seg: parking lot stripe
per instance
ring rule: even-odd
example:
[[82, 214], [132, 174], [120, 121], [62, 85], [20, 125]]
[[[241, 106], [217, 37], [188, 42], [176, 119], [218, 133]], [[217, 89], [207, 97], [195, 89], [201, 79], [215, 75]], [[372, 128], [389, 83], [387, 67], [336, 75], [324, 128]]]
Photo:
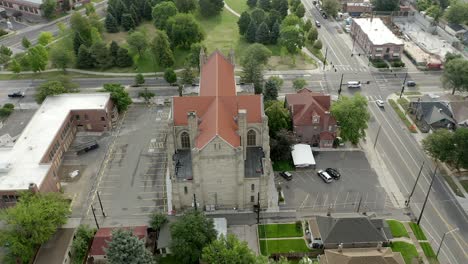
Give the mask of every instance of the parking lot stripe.
[[338, 192], [338, 195], [337, 193], [336, 198], [333, 204], [333, 208], [336, 208], [336, 203], [339, 197], [340, 192]]
[[165, 196], [164, 198], [145, 198], [140, 200], [147, 201], [154, 201], [161, 200], [165, 200]]
[[329, 193], [326, 193], [323, 205], [325, 207], [327, 207], [327, 202], [329, 197]]
[[348, 190], [346, 197], [345, 201], [344, 199], [343, 207], [346, 208], [346, 204], [349, 196], [349, 192]]

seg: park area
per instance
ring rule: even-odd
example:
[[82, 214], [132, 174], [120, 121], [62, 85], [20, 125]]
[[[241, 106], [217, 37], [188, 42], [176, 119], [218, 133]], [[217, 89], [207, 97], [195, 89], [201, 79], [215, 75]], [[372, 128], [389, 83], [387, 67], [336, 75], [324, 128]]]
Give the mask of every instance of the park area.
[[302, 223], [299, 221], [296, 223], [268, 224], [258, 226], [258, 230], [260, 250], [262, 255], [268, 256], [275, 253], [308, 252], [312, 251], [308, 247], [304, 238]]

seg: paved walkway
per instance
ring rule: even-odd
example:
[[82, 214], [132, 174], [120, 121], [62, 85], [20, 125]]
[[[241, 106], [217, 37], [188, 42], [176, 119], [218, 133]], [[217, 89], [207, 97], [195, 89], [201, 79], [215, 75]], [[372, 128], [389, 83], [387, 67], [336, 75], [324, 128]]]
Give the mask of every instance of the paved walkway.
[[412, 242], [416, 248], [417, 251], [419, 255], [422, 259], [424, 264], [429, 264], [429, 262], [426, 257], [422, 248], [419, 243], [410, 226], [409, 227], [409, 222], [402, 222], [409, 235]]
[[[224, 2], [224, 7], [230, 12], [234, 15], [238, 17], [240, 17], [240, 14], [235, 11], [230, 7], [228, 6], [226, 2]], [[242, 0], [237, 0], [240, 1]]]

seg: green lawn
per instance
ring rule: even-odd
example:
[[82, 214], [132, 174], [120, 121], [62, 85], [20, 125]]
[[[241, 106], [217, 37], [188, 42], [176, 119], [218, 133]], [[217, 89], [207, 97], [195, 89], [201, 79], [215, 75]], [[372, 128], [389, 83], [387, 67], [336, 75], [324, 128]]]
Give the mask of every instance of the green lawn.
[[[59, 76], [61, 73], [57, 71], [58, 72], [31, 73], [33, 74], [26, 73], [28, 74], [0, 74], [0, 80], [14, 80], [35, 79], [47, 79], [56, 78], [58, 74]], [[71, 78], [117, 78], [122, 76], [111, 76], [97, 75], [85, 74], [69, 72], [65, 74]]]
[[176, 261], [174, 256], [166, 256], [168, 257], [163, 257], [159, 259], [158, 263], [161, 264], [178, 264], [178, 262]]
[[404, 226], [402, 223], [396, 220], [387, 220], [387, 222], [389, 225], [393, 237], [408, 237], [409, 239], [409, 235]]
[[273, 238], [294, 237], [302, 237], [303, 235], [302, 225], [300, 229], [296, 229], [296, 224], [294, 223], [290, 223], [292, 224], [273, 224], [259, 225], [258, 228], [259, 238]]
[[224, 0], [225, 4], [226, 4], [232, 9], [238, 13], [240, 14], [245, 11], [249, 9], [248, 5], [247, 4], [247, 0]]
[[430, 263], [433, 264], [434, 264], [438, 263], [438, 259], [437, 261], [436, 255], [431, 246], [430, 243], [426, 242], [420, 242], [420, 246], [421, 246], [423, 250], [425, 255]]
[[276, 240], [260, 240], [260, 250], [262, 255], [266, 255], [267, 256], [273, 253], [277, 253], [300, 252], [307, 252], [311, 250], [307, 247], [305, 240], [301, 238], [301, 239]]
[[402, 106], [405, 111], [408, 111], [409, 105], [409, 101], [407, 99], [403, 98], [399, 98], [398, 100], [397, 98], [397, 102]]
[[391, 246], [392, 250], [396, 252], [400, 252], [402, 255], [404, 259], [406, 264], [411, 264], [413, 258], [418, 257], [418, 254], [416, 249], [414, 245], [404, 242], [397, 241], [399, 242], [393, 242]]
[[[457, 196], [465, 198], [463, 197], [465, 197], [463, 193], [458, 187], [454, 181], [454, 180], [451, 176], [445, 175], [443, 177]], [[465, 182], [465, 189], [467, 188]]]
[[417, 132], [416, 129], [411, 129], [413, 128], [412, 124], [406, 117], [404, 112], [400, 109], [395, 101], [391, 99], [388, 99], [389, 103], [394, 110], [410, 131], [410, 132], [415, 133]]
[[277, 161], [273, 162], [273, 170], [276, 171], [294, 171], [295, 169], [293, 163], [290, 161], [284, 161], [280, 160], [282, 161]]
[[409, 223], [409, 224], [413, 232], [418, 240], [427, 240], [427, 239], [423, 231], [420, 226], [415, 223], [411, 223], [413, 222]]
[[464, 188], [467, 193], [468, 191], [468, 180], [461, 180], [460, 183]]

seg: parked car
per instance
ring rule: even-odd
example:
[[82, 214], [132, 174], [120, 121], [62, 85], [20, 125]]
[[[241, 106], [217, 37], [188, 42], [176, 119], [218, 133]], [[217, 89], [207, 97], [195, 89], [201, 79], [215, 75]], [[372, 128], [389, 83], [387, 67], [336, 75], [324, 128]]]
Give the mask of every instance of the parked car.
[[412, 87], [416, 86], [416, 83], [413, 81], [407, 81], [406, 84], [408, 87]]
[[338, 171], [338, 170], [332, 168], [328, 168], [325, 170], [333, 179], [337, 180], [340, 179], [341, 175]]
[[280, 176], [281, 176], [288, 181], [290, 181], [292, 178], [292, 174], [290, 172], [286, 171], [282, 172], [280, 172]]
[[382, 108], [384, 108], [384, 101], [380, 100], [377, 100], [375, 101], [377, 105], [378, 106]]
[[13, 93], [9, 94], [8, 93], [8, 97], [13, 98], [21, 98], [25, 96], [25, 93], [20, 91], [16, 92]]
[[331, 183], [333, 179], [327, 172], [323, 170], [319, 170], [317, 173], [320, 178], [322, 178], [322, 180], [326, 183]]
[[317, 20], [315, 22], [316, 27], [320, 28], [321, 26], [320, 22]]
[[322, 16], [325, 20], [326, 19], [328, 18], [327, 14], [324, 12], [323, 11]]

